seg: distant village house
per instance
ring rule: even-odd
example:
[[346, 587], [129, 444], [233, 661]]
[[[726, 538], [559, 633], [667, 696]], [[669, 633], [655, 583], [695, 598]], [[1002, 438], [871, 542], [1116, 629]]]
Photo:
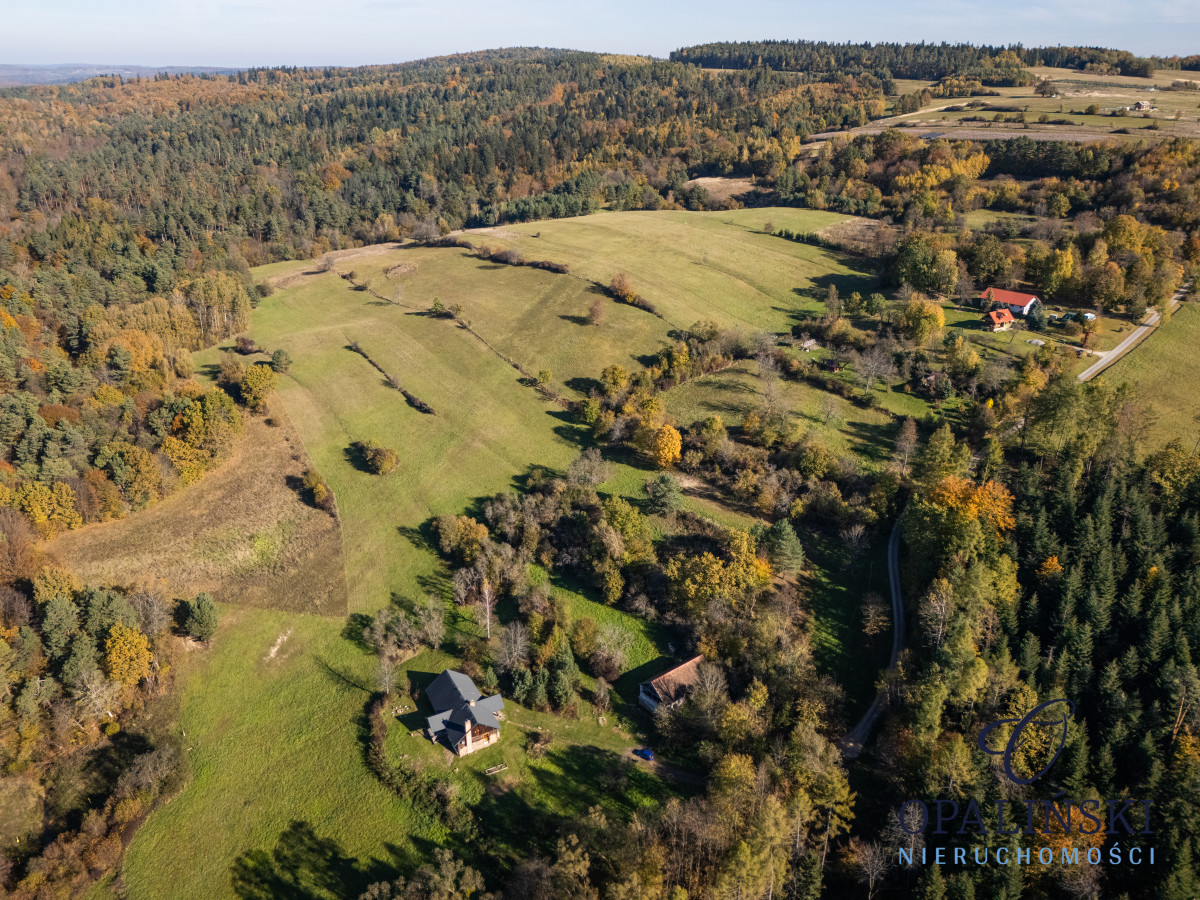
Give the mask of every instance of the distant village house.
[[983, 306], [993, 303], [1003, 304], [1015, 316], [1027, 316], [1035, 303], [1039, 302], [1039, 298], [1034, 295], [989, 287], [978, 298]]
[[444, 741], [459, 756], [464, 756], [495, 743], [500, 737], [500, 721], [503, 717], [503, 698], [498, 694], [485, 699], [469, 677], [457, 671], [445, 670], [426, 688], [426, 693], [435, 713], [426, 720], [430, 739]]
[[652, 713], [662, 705], [669, 709], [678, 706], [685, 700], [697, 683], [700, 663], [704, 660], [702, 656], [697, 656], [651, 680], [640, 684], [638, 702]]

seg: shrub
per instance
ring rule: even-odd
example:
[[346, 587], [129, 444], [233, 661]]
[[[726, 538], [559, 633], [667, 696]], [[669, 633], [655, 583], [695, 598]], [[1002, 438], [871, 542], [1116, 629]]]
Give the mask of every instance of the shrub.
[[384, 475], [388, 474], [396, 468], [399, 462], [398, 454], [390, 448], [381, 446], [372, 440], [356, 442], [353, 447], [361, 456], [366, 466], [373, 474]]
[[675, 512], [682, 503], [682, 492], [678, 480], [670, 474], [664, 473], [646, 481], [645, 487], [651, 502], [652, 511], [661, 515], [668, 515]]
[[305, 473], [302, 480], [302, 489], [313, 506], [336, 516], [336, 501], [333, 493], [329, 488], [317, 470], [309, 468]]
[[282, 349], [277, 349], [272, 353], [270, 365], [273, 370], [279, 374], [286, 374], [289, 370], [292, 363], [292, 359], [288, 353]]
[[237, 352], [243, 355], [248, 355], [257, 352], [257, 346], [255, 340], [248, 337], [240, 336], [235, 339], [235, 344]]

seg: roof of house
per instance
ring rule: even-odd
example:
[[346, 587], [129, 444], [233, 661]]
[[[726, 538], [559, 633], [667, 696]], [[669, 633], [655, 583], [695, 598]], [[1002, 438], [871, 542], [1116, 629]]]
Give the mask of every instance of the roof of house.
[[980, 300], [989, 300], [1015, 306], [1025, 306], [1039, 298], [1035, 295], [989, 287], [982, 292], [979, 297]]
[[1000, 325], [1005, 323], [1014, 321], [1014, 317], [1008, 308], [1002, 308], [1000, 309], [991, 311], [985, 314], [984, 318], [989, 321], [992, 325]]
[[427, 718], [427, 724], [431, 735], [446, 731], [452, 743], [475, 725], [499, 729], [498, 715], [503, 709], [503, 700], [500, 694], [485, 698], [471, 680], [464, 674], [447, 669], [435, 679], [425, 691], [435, 711], [434, 715]]
[[463, 703], [480, 699], [482, 695], [471, 679], [462, 673], [451, 670], [445, 670], [435, 678], [426, 689], [426, 693], [435, 711], [449, 710]]
[[703, 657], [698, 655], [684, 663], [643, 684], [649, 687], [658, 698], [660, 702], [669, 703], [682, 698], [697, 682], [699, 665], [703, 661]]

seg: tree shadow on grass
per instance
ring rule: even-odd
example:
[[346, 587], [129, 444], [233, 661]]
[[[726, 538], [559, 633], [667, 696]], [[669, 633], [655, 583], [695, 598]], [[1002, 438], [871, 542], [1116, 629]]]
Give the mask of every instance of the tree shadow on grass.
[[600, 390], [602, 386], [597, 379], [588, 377], [576, 376], [565, 381], [566, 387], [586, 396], [590, 395], [593, 390]]
[[[475, 776], [484, 786], [485, 794], [475, 811], [486, 846], [464, 847], [463, 852], [470, 856], [483, 853], [490, 857], [489, 866], [497, 862], [508, 868], [535, 854], [553, 855], [557, 840], [572, 822], [577, 822], [605, 794], [619, 799], [627, 782], [629, 764], [614, 752], [590, 745], [552, 745], [544, 758], [548, 765], [532, 764], [521, 782], [506, 789], [496, 780], [477, 772]], [[523, 736], [529, 747], [535, 743], [537, 737], [533, 733]], [[512, 739], [521, 740], [520, 734], [511, 734]], [[547, 802], [551, 797], [554, 808]]]
[[342, 631], [341, 636], [363, 651], [370, 651], [371, 649], [364, 636], [364, 630], [372, 625], [372, 618], [364, 613], [351, 613], [348, 617], [347, 622]]
[[438, 552], [433, 526], [433, 519], [427, 519], [415, 527], [402, 525], [397, 527], [398, 533], [412, 544], [415, 548], [432, 552]]
[[843, 428], [856, 452], [866, 457], [878, 460], [886, 460], [890, 457], [898, 427], [897, 423], [890, 421], [884, 423], [874, 424], [862, 422], [845, 422]]
[[[371, 469], [368, 463], [364, 449], [360, 442], [355, 441], [344, 449], [343, 453], [345, 458], [356, 470], [365, 474], [373, 475], [378, 474]], [[388, 385], [385, 379], [382, 383], [386, 386]]]
[[452, 581], [447, 575], [439, 573], [423, 573], [416, 576], [416, 580], [422, 589], [428, 594], [443, 598], [451, 597], [453, 587]]
[[365, 865], [349, 857], [336, 839], [319, 836], [308, 822], [294, 820], [282, 831], [273, 851], [253, 850], [240, 855], [229, 870], [234, 894], [241, 900], [337, 900], [358, 895], [371, 883], [395, 877], [396, 868], [373, 861]]
[[371, 686], [361, 683], [350, 671], [338, 669], [323, 658], [317, 656], [317, 662], [331, 679], [343, 686], [362, 691], [371, 695], [375, 691]]

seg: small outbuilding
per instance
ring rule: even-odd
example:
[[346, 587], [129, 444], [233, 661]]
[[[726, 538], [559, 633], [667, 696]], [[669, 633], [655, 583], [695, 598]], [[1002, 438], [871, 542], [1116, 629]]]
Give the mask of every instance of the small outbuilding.
[[653, 712], [660, 706], [671, 708], [678, 706], [685, 700], [697, 683], [699, 674], [699, 667], [704, 658], [698, 655], [684, 663], [671, 669], [654, 679], [641, 683], [639, 690], [638, 701], [646, 709]]
[[500, 694], [485, 698], [466, 674], [446, 669], [425, 690], [435, 714], [427, 718], [428, 733], [432, 740], [443, 739], [458, 756], [464, 756], [495, 743], [500, 737], [500, 721], [503, 717], [503, 700]]

